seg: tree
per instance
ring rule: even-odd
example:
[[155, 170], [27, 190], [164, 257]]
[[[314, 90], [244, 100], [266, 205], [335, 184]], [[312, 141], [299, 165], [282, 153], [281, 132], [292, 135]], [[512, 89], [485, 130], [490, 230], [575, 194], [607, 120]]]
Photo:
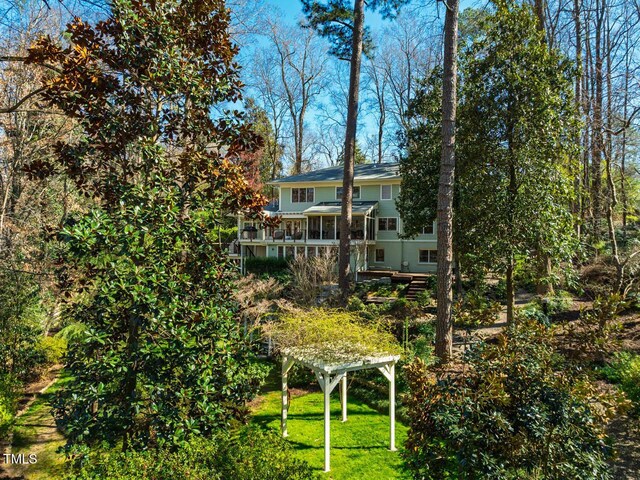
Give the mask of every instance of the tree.
[[[370, 37], [364, 33], [365, 0], [355, 0], [353, 10], [348, 9], [345, 0], [330, 0], [325, 4], [317, 0], [303, 0], [303, 10], [311, 27], [319, 31], [321, 35], [330, 38], [332, 42], [332, 53], [339, 58], [345, 59], [349, 58], [350, 63], [349, 88], [344, 155], [343, 184], [343, 193], [341, 205], [341, 233], [339, 253], [338, 280], [342, 299], [345, 303], [350, 292], [350, 262], [353, 185], [358, 115], [361, 66], [363, 50], [370, 45]], [[379, 9], [384, 17], [394, 17], [398, 9], [407, 0], [374, 0], [367, 4], [368, 8], [374, 11]]]
[[84, 214], [70, 218], [58, 236], [65, 246], [60, 252], [60, 281], [68, 296], [67, 317], [82, 324], [80, 335], [70, 346], [65, 368], [75, 378], [59, 392], [54, 403], [55, 418], [67, 434], [68, 447], [104, 442], [127, 449], [143, 449], [155, 444], [178, 444], [193, 434], [208, 435], [242, 415], [243, 403], [254, 395], [265, 372], [253, 363], [250, 347], [234, 314], [236, 306], [232, 298], [233, 268], [212, 238], [227, 212], [243, 210], [256, 215], [267, 201], [249, 187], [234, 160], [259, 142], [241, 114], [220, 107], [242, 99], [235, 56], [237, 51], [228, 37], [229, 13], [222, 0], [186, 1], [173, 0], [132, 2], [115, 0], [109, 17], [93, 26], [77, 18], [66, 28], [68, 42], [63, 46], [44, 36], [29, 49], [28, 63], [55, 68], [43, 83], [42, 100], [76, 121], [81, 139], [60, 142], [55, 148], [55, 160], [35, 159], [29, 167], [34, 173], [63, 172], [97, 205]]
[[[270, 96], [277, 91], [288, 111], [288, 124], [293, 138], [292, 173], [297, 174], [303, 171], [303, 154], [306, 146], [305, 142], [306, 116], [313, 103], [326, 87], [327, 77], [327, 58], [324, 48], [319, 44], [317, 36], [313, 30], [305, 28], [302, 32], [297, 28], [284, 26], [275, 21], [270, 21], [268, 25], [269, 31], [268, 36], [269, 44], [268, 49], [272, 51], [266, 54], [272, 58], [273, 64], [269, 71], [278, 77], [270, 82], [276, 85], [275, 92], [269, 92]], [[263, 91], [271, 87], [258, 84], [257, 89]]]
[[447, 362], [451, 359], [452, 351], [453, 320], [452, 316], [453, 296], [453, 212], [456, 153], [457, 72], [458, 17], [459, 7], [459, 0], [450, 0], [447, 4], [444, 31], [444, 54], [442, 108], [442, 146], [437, 206], [437, 308], [435, 352], [442, 362]]
[[510, 322], [514, 317], [514, 267], [516, 257], [530, 260], [535, 252], [556, 259], [569, 257], [572, 252], [573, 220], [571, 210], [573, 195], [573, 175], [577, 153], [575, 138], [576, 122], [573, 97], [573, 69], [569, 60], [547, 46], [542, 33], [535, 28], [537, 20], [530, 6], [502, 0], [496, 2], [496, 13], [481, 23], [482, 34], [470, 47], [464, 57], [464, 84], [462, 90], [459, 169], [460, 201], [457, 215], [459, 236], [462, 250], [474, 256], [475, 262], [505, 273], [507, 282], [507, 317]]
[[273, 198], [273, 188], [265, 184], [281, 175], [283, 167], [282, 162], [283, 148], [265, 110], [258, 106], [253, 99], [249, 98], [246, 101], [246, 108], [247, 119], [252, 126], [252, 131], [262, 139], [262, 145], [258, 150], [245, 153], [239, 156], [240, 164], [243, 168], [245, 178], [254, 189], [263, 191], [268, 198]]
[[427, 79], [421, 81], [414, 99], [410, 103], [406, 114], [412, 117], [408, 120], [413, 126], [407, 131], [403, 142], [407, 153], [400, 158], [400, 172], [402, 180], [400, 191], [396, 201], [396, 206], [402, 219], [404, 237], [411, 238], [421, 234], [423, 227], [433, 221], [437, 216], [437, 201], [438, 181], [442, 148], [442, 69], [436, 68]]

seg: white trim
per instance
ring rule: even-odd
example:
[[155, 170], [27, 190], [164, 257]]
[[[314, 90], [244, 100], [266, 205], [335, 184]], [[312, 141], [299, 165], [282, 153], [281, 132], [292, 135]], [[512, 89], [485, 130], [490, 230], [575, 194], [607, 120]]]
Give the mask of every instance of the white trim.
[[[266, 185], [273, 186], [279, 186], [284, 188], [301, 187], [311, 185], [315, 187], [326, 187], [342, 185], [343, 181], [344, 180], [340, 179], [339, 180], [321, 181], [291, 182], [267, 182]], [[399, 185], [401, 184], [401, 176], [389, 178], [368, 179], [356, 177], [354, 180], [359, 185], [369, 185], [367, 186], [384, 184]]]
[[[380, 201], [389, 201], [393, 200], [393, 185], [391, 184], [380, 184]], [[384, 198], [383, 195], [383, 187], [386, 187], [384, 186], [389, 186], [390, 188], [390, 198]]]

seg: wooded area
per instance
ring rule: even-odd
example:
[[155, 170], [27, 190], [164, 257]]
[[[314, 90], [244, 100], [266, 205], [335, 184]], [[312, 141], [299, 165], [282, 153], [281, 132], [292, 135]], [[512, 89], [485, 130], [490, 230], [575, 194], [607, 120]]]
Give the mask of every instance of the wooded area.
[[[289, 442], [273, 431], [273, 399], [282, 394], [271, 377], [279, 367], [283, 338], [303, 349], [329, 343], [333, 350], [401, 353], [396, 373], [400, 455], [375, 444], [380, 424], [370, 430], [372, 445], [334, 460], [335, 478], [418, 478], [580, 479], [640, 478], [640, 136], [640, 2], [607, 0], [493, 0], [489, 2], [385, 0], [301, 0], [291, 20], [289, 3], [245, 0], [2, 1], [0, 9], [0, 455], [0, 478], [136, 479], [219, 478], [318, 478], [313, 412], [292, 410], [301, 436]], [[399, 163], [397, 238], [412, 240], [429, 233], [437, 243], [437, 275], [419, 275], [420, 293], [410, 295], [400, 272], [353, 272], [351, 257], [359, 255], [354, 236], [354, 172], [357, 164]], [[265, 208], [283, 201], [273, 180], [333, 166], [343, 170], [332, 248], [299, 255], [237, 263], [231, 246], [244, 240], [238, 215], [266, 229], [280, 224]], [[359, 371], [347, 385], [364, 422], [371, 411], [388, 412], [387, 381]], [[300, 367], [289, 374], [295, 397], [284, 403], [314, 408], [316, 379]], [[51, 430], [58, 453], [29, 429], [34, 415]], [[25, 444], [47, 461], [27, 466], [10, 465], [11, 453], [30, 453]], [[342, 439], [362, 436], [367, 427], [346, 425]], [[350, 456], [362, 459], [351, 471]]]

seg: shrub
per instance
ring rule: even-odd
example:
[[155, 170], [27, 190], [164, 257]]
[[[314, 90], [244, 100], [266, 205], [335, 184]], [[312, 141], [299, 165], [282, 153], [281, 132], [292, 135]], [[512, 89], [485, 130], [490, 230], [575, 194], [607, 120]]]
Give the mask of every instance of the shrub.
[[544, 313], [541, 306], [536, 302], [531, 302], [524, 307], [518, 310], [517, 310], [516, 314], [518, 319], [534, 320], [543, 325], [547, 327], [551, 326], [551, 321], [548, 315]]
[[312, 370], [298, 363], [294, 363], [289, 371], [288, 376], [288, 386], [295, 388], [307, 388], [311, 386], [317, 386], [317, 380], [315, 375]]
[[487, 300], [483, 295], [477, 292], [469, 292], [464, 299], [456, 303], [454, 307], [454, 316], [456, 325], [466, 327], [488, 326], [493, 325], [498, 318], [502, 308], [500, 303]]
[[124, 453], [113, 451], [91, 454], [84, 466], [69, 474], [66, 480], [176, 480], [180, 479], [201, 480], [231, 479], [236, 480], [278, 480], [282, 479], [303, 480], [317, 478], [308, 464], [294, 457], [288, 444], [274, 432], [262, 430], [256, 427], [245, 427], [231, 435], [219, 436], [212, 439], [195, 438], [176, 451], [158, 450]]
[[46, 336], [41, 338], [38, 345], [38, 348], [41, 353], [45, 365], [52, 365], [60, 363], [67, 349], [67, 340], [61, 336], [57, 335], [53, 337]]
[[544, 297], [537, 297], [535, 301], [540, 307], [544, 313], [546, 308], [546, 315], [555, 315], [567, 311], [571, 308], [573, 301], [572, 295], [570, 293], [563, 291], [558, 291], [555, 295]]
[[432, 293], [430, 290], [426, 289], [421, 291], [416, 295], [416, 301], [420, 308], [425, 308], [431, 306], [433, 303]]
[[586, 352], [597, 353], [602, 355], [617, 347], [618, 343], [612, 338], [612, 334], [618, 331], [622, 328], [621, 324], [617, 321], [619, 314], [627, 308], [628, 304], [619, 294], [610, 294], [606, 296], [598, 296], [594, 302], [591, 310], [582, 310], [578, 321], [572, 326], [574, 338], [578, 348], [582, 352]]
[[238, 229], [237, 225], [232, 227], [227, 227], [214, 230], [212, 236], [212, 240], [214, 243], [219, 241], [223, 244], [230, 244], [233, 240], [237, 239], [238, 233]]
[[18, 392], [18, 382], [11, 375], [4, 373], [0, 373], [0, 440], [4, 439], [12, 425], [17, 406]]
[[245, 268], [247, 273], [252, 273], [257, 275], [282, 273], [287, 271], [289, 267], [289, 262], [287, 259], [274, 257], [250, 257], [245, 259]]
[[601, 370], [604, 377], [611, 382], [619, 385], [620, 389], [624, 392], [628, 399], [633, 403], [633, 414], [640, 417], [640, 355], [634, 354], [630, 352], [619, 352], [614, 355], [613, 361]]
[[0, 371], [10, 373], [13, 378], [22, 382], [26, 382], [36, 379], [40, 373], [40, 368], [44, 360], [43, 356], [37, 346], [43, 331], [44, 313], [41, 303], [41, 289], [34, 279], [32, 275], [2, 268], [0, 272], [0, 325], [1, 338], [0, 345]]
[[609, 412], [596, 409], [601, 402], [595, 388], [587, 388], [589, 381], [555, 369], [555, 357], [547, 329], [535, 322], [522, 321], [509, 326], [497, 345], [476, 344], [465, 357], [465, 374], [435, 377], [420, 360], [408, 366], [407, 373], [411, 394], [409, 401], [410, 430], [405, 457], [406, 463], [414, 478], [435, 479], [470, 479], [485, 478], [508, 479], [532, 478], [549, 479], [608, 479], [607, 449], [604, 425]]
[[337, 255], [333, 252], [327, 252], [323, 255], [311, 257], [299, 256], [289, 262], [289, 269], [291, 276], [291, 293], [296, 302], [306, 305], [318, 303], [327, 287], [337, 282], [337, 265], [336, 261]]

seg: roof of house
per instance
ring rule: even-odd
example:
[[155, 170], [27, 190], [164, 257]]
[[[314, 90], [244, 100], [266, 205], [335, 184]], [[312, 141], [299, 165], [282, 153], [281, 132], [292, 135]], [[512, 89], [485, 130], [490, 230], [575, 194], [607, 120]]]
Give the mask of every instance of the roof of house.
[[[399, 167], [399, 163], [377, 163], [373, 164], [363, 164], [355, 165], [354, 170], [354, 181], [388, 180], [400, 178]], [[310, 172], [281, 178], [270, 182], [272, 184], [297, 183], [328, 182], [342, 181], [343, 177], [343, 165], [330, 167]]]

